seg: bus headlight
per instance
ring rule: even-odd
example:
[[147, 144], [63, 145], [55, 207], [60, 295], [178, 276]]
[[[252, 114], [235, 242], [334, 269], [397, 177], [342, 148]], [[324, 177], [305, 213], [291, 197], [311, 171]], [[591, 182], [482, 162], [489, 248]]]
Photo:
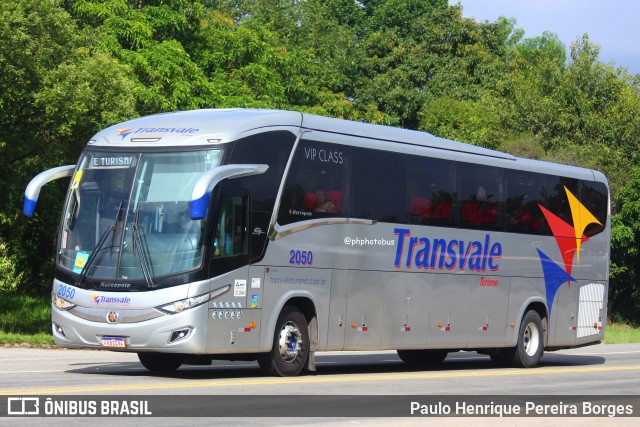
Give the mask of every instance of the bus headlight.
[[52, 302], [59, 310], [66, 311], [76, 306], [76, 304], [74, 304], [60, 297], [54, 293], [52, 293]]
[[176, 314], [201, 305], [206, 303], [212, 299], [226, 292], [230, 289], [231, 285], [227, 285], [214, 291], [194, 297], [184, 299], [173, 302], [163, 306], [155, 307], [159, 310], [169, 314]]

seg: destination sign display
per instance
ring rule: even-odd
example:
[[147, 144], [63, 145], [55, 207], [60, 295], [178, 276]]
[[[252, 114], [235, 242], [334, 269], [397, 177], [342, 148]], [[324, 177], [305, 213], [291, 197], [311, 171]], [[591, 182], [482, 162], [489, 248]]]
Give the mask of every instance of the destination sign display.
[[107, 156], [93, 157], [91, 161], [91, 169], [114, 168], [127, 168], [131, 167], [135, 165], [135, 157], [131, 156], [125, 156], [120, 155], [116, 156]]

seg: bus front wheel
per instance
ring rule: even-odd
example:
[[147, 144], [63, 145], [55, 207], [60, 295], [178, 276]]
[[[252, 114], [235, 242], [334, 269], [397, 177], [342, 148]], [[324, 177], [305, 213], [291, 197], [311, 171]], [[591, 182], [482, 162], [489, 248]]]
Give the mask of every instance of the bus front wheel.
[[182, 355], [178, 354], [165, 353], [145, 352], [141, 352], [137, 354], [142, 365], [147, 369], [153, 372], [169, 373], [177, 370], [182, 365], [184, 358]]
[[309, 337], [307, 321], [305, 317], [296, 306], [285, 306], [278, 319], [275, 330], [273, 345], [271, 351], [260, 356], [258, 360], [260, 367], [265, 374], [284, 377], [298, 375], [304, 367], [308, 357], [309, 351]]

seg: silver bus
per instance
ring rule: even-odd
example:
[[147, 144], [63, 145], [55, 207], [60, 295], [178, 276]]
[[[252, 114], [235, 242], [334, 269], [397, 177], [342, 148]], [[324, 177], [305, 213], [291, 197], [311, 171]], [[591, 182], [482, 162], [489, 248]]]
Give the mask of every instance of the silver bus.
[[424, 133], [287, 111], [231, 109], [171, 112], [135, 119], [105, 129], [91, 138], [76, 165], [56, 167], [36, 175], [26, 189], [24, 213], [33, 216], [40, 188], [52, 179], [71, 178], [59, 229], [52, 294], [52, 332], [57, 345], [68, 348], [93, 348], [137, 353], [142, 364], [151, 371], [173, 371], [183, 364], [208, 364], [214, 359], [257, 360], [262, 370], [271, 375], [290, 376], [315, 369], [314, 356], [317, 351], [356, 350], [396, 350], [403, 362], [439, 364], [449, 352], [465, 350], [487, 354], [498, 364], [534, 368], [544, 352], [601, 342], [604, 333], [609, 270], [610, 224], [609, 192], [606, 177], [597, 171], [525, 159]]

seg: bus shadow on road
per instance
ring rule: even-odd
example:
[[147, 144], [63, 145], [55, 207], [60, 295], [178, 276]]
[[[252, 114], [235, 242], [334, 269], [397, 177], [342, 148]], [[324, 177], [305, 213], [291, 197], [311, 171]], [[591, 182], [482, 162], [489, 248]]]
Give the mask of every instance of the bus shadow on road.
[[[361, 355], [324, 355], [320, 354], [316, 359], [317, 371], [306, 375], [321, 376], [424, 372], [439, 372], [506, 369], [513, 368], [496, 366], [489, 357], [472, 352], [462, 352], [452, 353], [440, 364], [434, 366], [418, 364], [404, 363], [394, 354], [388, 352], [383, 354], [369, 353]], [[253, 378], [263, 376], [256, 362], [238, 361], [213, 361], [212, 365], [203, 366], [193, 365], [184, 365], [173, 373], [154, 373], [147, 370], [137, 362], [97, 364], [83, 363], [81, 368], [67, 370], [68, 373], [135, 377], [146, 376], [198, 380], [244, 378]], [[605, 364], [605, 358], [600, 356], [550, 353], [546, 353], [539, 364], [540, 368], [593, 366]]]

